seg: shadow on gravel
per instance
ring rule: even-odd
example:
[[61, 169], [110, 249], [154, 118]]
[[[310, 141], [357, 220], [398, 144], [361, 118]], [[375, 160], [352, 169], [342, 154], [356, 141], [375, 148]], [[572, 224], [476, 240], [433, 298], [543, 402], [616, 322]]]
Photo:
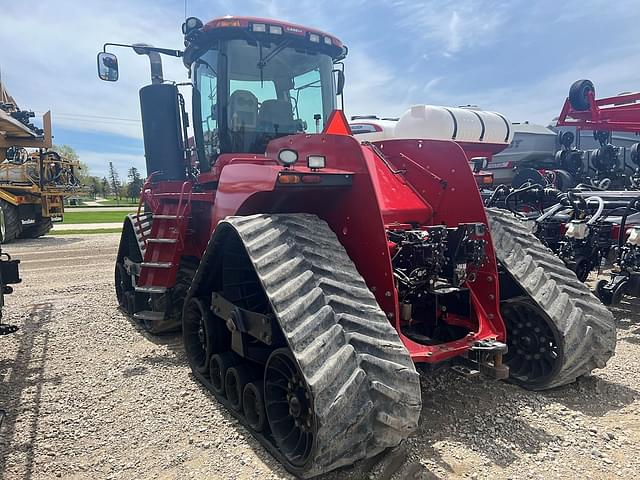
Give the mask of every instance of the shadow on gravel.
[[[621, 303], [615, 306], [609, 307], [616, 319], [618, 328], [621, 330], [640, 336], [640, 298], [633, 298], [625, 297]], [[632, 340], [631, 343], [635, 343]]]
[[[454, 473], [454, 468], [434, 447], [435, 443], [441, 441], [465, 444], [467, 448], [482, 454], [490, 459], [492, 463], [505, 467], [514, 462], [520, 456], [516, 450], [532, 454], [545, 450], [549, 444], [557, 441], [557, 437], [520, 418], [518, 410], [530, 405], [525, 396], [529, 394], [518, 387], [500, 382], [482, 379], [465, 379], [450, 371], [444, 371], [428, 377], [423, 376], [423, 408], [418, 432], [415, 436], [420, 443], [424, 443], [419, 455], [428, 457], [446, 471]], [[460, 459], [460, 463], [464, 464], [464, 459]]]
[[141, 361], [152, 366], [183, 366], [187, 365], [181, 333], [177, 332], [168, 334], [158, 335], [154, 335], [144, 330], [137, 320], [118, 310], [122, 317], [132, 325], [138, 334], [142, 336], [151, 343], [160, 346], [165, 346], [174, 354], [173, 356], [159, 355], [147, 355], [141, 358]]
[[11, 242], [11, 246], [29, 247], [31, 246], [43, 249], [48, 248], [70, 245], [81, 242], [85, 239], [77, 235], [69, 237], [67, 236], [50, 235], [32, 239], [16, 239]]
[[[19, 341], [16, 358], [11, 361], [4, 360], [4, 366], [10, 365], [11, 373], [2, 383], [4, 388], [0, 396], [0, 405], [7, 410], [7, 416], [3, 425], [0, 443], [3, 453], [0, 457], [0, 479], [5, 478], [7, 457], [10, 452], [24, 458], [24, 478], [31, 479], [33, 472], [34, 456], [43, 388], [46, 383], [60, 383], [60, 377], [45, 378], [45, 370], [47, 359], [50, 331], [47, 326], [51, 319], [53, 308], [51, 303], [33, 305], [20, 331], [11, 338], [4, 339], [4, 341]], [[22, 424], [20, 428], [25, 438], [21, 444], [15, 444], [16, 426], [19, 415]]]
[[[577, 421], [575, 416], [581, 414], [587, 417], [600, 417], [611, 411], [623, 408], [640, 397], [640, 393], [623, 385], [617, 384], [595, 376], [581, 379], [576, 383], [547, 392], [532, 392], [510, 384], [486, 379], [464, 379], [449, 370], [430, 375], [422, 373], [423, 408], [418, 430], [409, 440], [413, 451], [421, 458], [428, 458], [450, 474], [463, 475], [467, 458], [443, 458], [439, 451], [453, 451], [446, 446], [437, 448], [436, 443], [462, 444], [468, 449], [488, 458], [491, 463], [503, 467], [510, 465], [524, 453], [531, 455], [548, 455], [552, 446], [563, 442], [562, 438], [536, 426], [535, 416], [553, 417], [559, 424], [572, 425]], [[527, 412], [527, 419], [521, 414]]]
[[611, 411], [622, 409], [640, 398], [640, 392], [623, 385], [595, 376], [580, 377], [575, 383], [542, 393], [548, 400], [553, 401], [591, 417], [602, 417]]

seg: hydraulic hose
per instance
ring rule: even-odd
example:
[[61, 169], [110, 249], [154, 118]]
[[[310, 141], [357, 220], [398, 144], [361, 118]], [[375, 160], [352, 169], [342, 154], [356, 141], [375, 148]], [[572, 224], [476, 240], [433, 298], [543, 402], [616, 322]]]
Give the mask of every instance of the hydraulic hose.
[[505, 201], [505, 205], [509, 211], [517, 215], [522, 216], [521, 212], [516, 211], [516, 210], [511, 208], [509, 204], [510, 199], [520, 194], [530, 190], [543, 188], [537, 184], [532, 184], [525, 187], [515, 190], [506, 196]]
[[496, 188], [485, 204], [486, 207], [491, 207], [499, 194], [503, 193], [509, 189], [510, 188], [505, 185], [501, 185], [497, 188]]
[[598, 203], [598, 207], [596, 213], [592, 216], [590, 220], [587, 221], [587, 225], [590, 225], [596, 222], [601, 215], [604, 209], [605, 204], [603, 199], [600, 197], [595, 196], [591, 196], [586, 199], [587, 204], [591, 201], [597, 201]]
[[583, 183], [579, 183], [574, 189], [574, 190], [591, 191], [595, 189], [596, 190], [604, 191], [604, 189], [597, 187], [599, 186], [594, 185], [590, 185]]
[[539, 217], [536, 220], [536, 222], [541, 222], [552, 216], [561, 209], [565, 208], [567, 207], [560, 202], [552, 206], [544, 213]]

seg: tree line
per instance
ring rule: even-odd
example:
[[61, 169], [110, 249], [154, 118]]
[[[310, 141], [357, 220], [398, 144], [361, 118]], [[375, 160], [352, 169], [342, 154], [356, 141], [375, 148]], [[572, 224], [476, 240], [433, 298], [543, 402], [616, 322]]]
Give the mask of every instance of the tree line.
[[99, 196], [104, 198], [109, 197], [114, 197], [119, 200], [124, 199], [137, 200], [144, 184], [145, 179], [137, 168], [133, 166], [128, 169], [126, 179], [121, 179], [119, 174], [112, 162], [109, 162], [109, 167], [108, 174], [102, 177], [91, 175], [87, 164], [81, 161], [76, 151], [71, 147], [67, 145], [60, 145], [53, 148], [56, 151], [63, 157], [71, 161], [79, 162], [80, 166], [80, 171], [75, 174], [83, 186], [87, 188], [90, 196], [94, 199]]
[[108, 175], [101, 178], [97, 176], [87, 176], [82, 184], [89, 188], [89, 192], [92, 198], [100, 196], [105, 198], [111, 196], [119, 200], [126, 198], [132, 200], [136, 200], [139, 196], [145, 181], [137, 168], [133, 166], [128, 169], [127, 176], [125, 181], [121, 180], [118, 172], [115, 168], [112, 162], [110, 162]]

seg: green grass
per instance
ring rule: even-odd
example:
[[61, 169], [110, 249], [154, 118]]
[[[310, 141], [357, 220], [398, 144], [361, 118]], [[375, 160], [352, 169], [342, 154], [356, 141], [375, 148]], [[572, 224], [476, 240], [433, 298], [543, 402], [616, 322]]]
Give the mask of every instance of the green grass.
[[75, 235], [96, 234], [120, 233], [122, 229], [118, 228], [107, 228], [105, 229], [83, 230], [51, 230], [47, 235]]
[[100, 205], [107, 206], [137, 206], [139, 202], [137, 199], [132, 201], [131, 199], [127, 199], [123, 198], [118, 201], [115, 200], [117, 199], [112, 198], [108, 198], [103, 201], [99, 201]]
[[113, 223], [117, 222], [122, 223], [127, 213], [128, 212], [118, 211], [101, 211], [100, 209], [96, 209], [96, 211], [75, 212], [72, 210], [65, 210], [63, 223], [68, 224], [80, 224], [103, 223]]

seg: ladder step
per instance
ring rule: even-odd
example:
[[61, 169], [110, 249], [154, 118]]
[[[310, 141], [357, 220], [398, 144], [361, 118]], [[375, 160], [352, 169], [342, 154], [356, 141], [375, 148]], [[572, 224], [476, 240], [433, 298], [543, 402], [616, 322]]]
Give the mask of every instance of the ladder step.
[[152, 286], [138, 286], [134, 288], [136, 292], [144, 293], [159, 294], [165, 293], [168, 289], [166, 287]]
[[165, 319], [165, 312], [147, 311], [141, 311], [133, 314], [135, 319], [153, 321], [161, 321]]
[[157, 219], [174, 220], [178, 218], [176, 215], [154, 214], [152, 218]]
[[177, 243], [177, 239], [173, 238], [150, 238], [146, 240], [149, 243], [169, 244], [173, 244]]
[[142, 262], [140, 267], [155, 268], [171, 268], [174, 264], [170, 262]]

